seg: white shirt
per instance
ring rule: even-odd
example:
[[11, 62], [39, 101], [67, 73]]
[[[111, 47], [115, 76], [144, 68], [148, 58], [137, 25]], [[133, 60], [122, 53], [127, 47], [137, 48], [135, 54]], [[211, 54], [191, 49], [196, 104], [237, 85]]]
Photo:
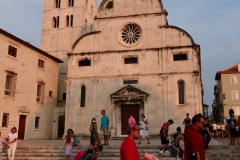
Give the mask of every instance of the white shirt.
[[[17, 133], [11, 134], [13, 133], [9, 133], [8, 136], [8, 142], [12, 142], [15, 138], [17, 139], [18, 138], [18, 134]], [[16, 143], [17, 141], [14, 142], [14, 143], [10, 143], [12, 144]]]
[[146, 124], [145, 123], [144, 121], [148, 120], [145, 118], [144, 119], [139, 121], [140, 125], [140, 128], [145, 129]]

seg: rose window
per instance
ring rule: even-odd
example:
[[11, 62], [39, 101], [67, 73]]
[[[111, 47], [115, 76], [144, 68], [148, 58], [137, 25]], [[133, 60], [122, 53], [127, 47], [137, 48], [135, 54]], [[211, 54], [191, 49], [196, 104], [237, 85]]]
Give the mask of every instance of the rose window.
[[125, 43], [129, 44], [133, 44], [136, 43], [139, 39], [141, 35], [141, 31], [139, 27], [137, 25], [133, 24], [129, 24], [125, 26], [122, 32], [122, 39]]

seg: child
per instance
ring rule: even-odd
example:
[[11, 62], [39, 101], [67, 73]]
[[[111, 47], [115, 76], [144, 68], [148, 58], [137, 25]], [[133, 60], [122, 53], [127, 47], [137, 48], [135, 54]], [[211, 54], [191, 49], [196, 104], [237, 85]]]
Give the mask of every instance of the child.
[[64, 152], [65, 154], [65, 160], [70, 160], [70, 155], [72, 155], [73, 151], [73, 144], [74, 146], [73, 141], [74, 143], [73, 137], [71, 132], [68, 132], [65, 140]]

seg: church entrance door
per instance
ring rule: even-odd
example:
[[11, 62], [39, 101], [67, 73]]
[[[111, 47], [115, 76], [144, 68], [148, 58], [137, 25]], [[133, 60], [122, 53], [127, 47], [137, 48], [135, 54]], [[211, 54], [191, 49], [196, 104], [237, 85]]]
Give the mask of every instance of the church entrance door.
[[136, 122], [140, 121], [139, 120], [139, 104], [123, 104], [125, 105], [121, 105], [121, 134], [123, 135], [127, 135], [128, 133], [127, 129], [128, 127], [128, 120], [131, 115], [135, 118]]

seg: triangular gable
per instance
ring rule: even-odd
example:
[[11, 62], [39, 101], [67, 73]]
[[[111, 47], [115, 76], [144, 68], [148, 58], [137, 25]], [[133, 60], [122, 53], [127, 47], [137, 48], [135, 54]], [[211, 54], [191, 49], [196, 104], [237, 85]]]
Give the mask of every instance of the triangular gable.
[[128, 101], [137, 100], [141, 100], [145, 101], [147, 97], [149, 94], [145, 92], [130, 85], [128, 85], [124, 87], [115, 92], [116, 93], [111, 94], [111, 97], [112, 101], [116, 102], [117, 101]]

